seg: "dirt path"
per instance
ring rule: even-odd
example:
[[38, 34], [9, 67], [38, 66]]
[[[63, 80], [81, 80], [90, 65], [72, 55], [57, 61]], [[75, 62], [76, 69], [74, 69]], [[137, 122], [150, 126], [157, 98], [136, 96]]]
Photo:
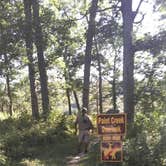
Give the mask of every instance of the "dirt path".
[[[73, 156], [75, 155], [67, 156], [66, 159], [67, 166], [79, 166], [81, 162], [85, 159], [83, 158], [86, 158], [88, 154], [89, 153], [85, 154], [82, 153], [77, 155]], [[99, 143], [99, 139], [100, 138], [96, 137], [92, 139], [89, 146], [89, 150], [91, 151], [91, 150], [95, 144]]]
[[84, 154], [80, 154], [76, 156], [70, 156], [66, 157], [67, 165], [68, 166], [79, 166], [79, 164], [81, 160], [84, 156]]

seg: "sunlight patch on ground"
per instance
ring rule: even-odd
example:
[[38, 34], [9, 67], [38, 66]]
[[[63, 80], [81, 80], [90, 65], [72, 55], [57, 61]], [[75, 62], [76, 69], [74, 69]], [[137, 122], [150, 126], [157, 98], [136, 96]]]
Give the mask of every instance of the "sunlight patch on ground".
[[3, 120], [8, 118], [10, 116], [6, 113], [0, 112], [0, 120]]
[[37, 159], [33, 160], [23, 159], [21, 162], [22, 165], [29, 166], [39, 166], [40, 165], [41, 166], [45, 166], [41, 161]]

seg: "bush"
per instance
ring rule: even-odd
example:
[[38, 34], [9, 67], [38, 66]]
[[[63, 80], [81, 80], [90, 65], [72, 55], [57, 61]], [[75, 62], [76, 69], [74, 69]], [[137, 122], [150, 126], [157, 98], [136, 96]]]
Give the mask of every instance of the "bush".
[[133, 128], [129, 131], [128, 138], [127, 137], [124, 143], [124, 161], [123, 165], [126, 166], [132, 166], [130, 165], [139, 166], [165, 166], [166, 158], [166, 133], [166, 127], [164, 121], [166, 120], [166, 116], [164, 116], [160, 114], [156, 111], [153, 112], [149, 114], [138, 113], [136, 117], [135, 123]]
[[[45, 121], [42, 119], [38, 121], [34, 121], [30, 116], [24, 113], [16, 119], [12, 119], [10, 118], [5, 120], [0, 123], [0, 129], [3, 131], [1, 137], [2, 138], [4, 154], [8, 157], [8, 160], [12, 159], [13, 160], [19, 160], [23, 158], [34, 156], [36, 152], [37, 147], [43, 146], [47, 146], [50, 144], [54, 144], [58, 143], [63, 142], [68, 138], [70, 133], [71, 133], [72, 128], [71, 124], [72, 118], [62, 114], [62, 113], [58, 112], [54, 112], [52, 113], [51, 113], [47, 121]], [[0, 162], [5, 162], [3, 157], [3, 160], [1, 156]]]

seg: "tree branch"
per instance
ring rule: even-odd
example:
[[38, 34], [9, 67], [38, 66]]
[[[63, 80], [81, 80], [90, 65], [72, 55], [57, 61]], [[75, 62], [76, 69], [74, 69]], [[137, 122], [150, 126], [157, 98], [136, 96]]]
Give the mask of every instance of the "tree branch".
[[64, 13], [68, 20], [68, 21], [72, 21], [70, 22], [74, 21], [78, 21], [83, 19], [89, 14], [89, 10], [88, 12], [87, 10], [83, 16], [79, 18], [75, 18], [71, 19], [68, 15], [66, 11], [64, 9]]
[[136, 11], [133, 12], [133, 20], [134, 20], [139, 11], [141, 5], [143, 1], [144, 0], [140, 0], [140, 1], [136, 10]]
[[115, 8], [120, 9], [122, 8], [117, 5], [120, 3], [120, 0], [118, 0], [116, 4], [115, 4], [110, 7], [105, 8], [103, 9], [97, 10], [97, 12], [101, 12]]
[[107, 7], [107, 8], [99, 10], [96, 12], [101, 12], [114, 8], [112, 7]]
[[143, 14], [141, 19], [139, 21], [135, 22], [134, 23], [134, 24], [138, 24], [142, 22], [145, 16], [145, 14]]

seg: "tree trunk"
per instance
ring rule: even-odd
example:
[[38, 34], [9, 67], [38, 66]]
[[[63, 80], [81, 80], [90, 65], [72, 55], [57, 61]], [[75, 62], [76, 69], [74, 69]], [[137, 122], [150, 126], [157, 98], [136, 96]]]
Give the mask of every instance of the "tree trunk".
[[95, 32], [95, 20], [97, 8], [98, 0], [92, 0], [92, 4], [90, 8], [90, 18], [88, 23], [88, 27], [86, 39], [86, 48], [85, 52], [84, 69], [84, 75], [83, 92], [83, 107], [84, 107], [88, 108], [89, 102], [89, 94], [90, 74], [91, 58], [91, 53], [92, 49], [93, 39]]
[[116, 50], [116, 46], [114, 45], [113, 44], [114, 51], [115, 49], [115, 54], [113, 68], [113, 80], [112, 87], [113, 99], [112, 97], [113, 103], [113, 109], [116, 110], [117, 110], [117, 99], [116, 86], [117, 72], [117, 66], [116, 68], [118, 58], [119, 52], [120, 51]]
[[7, 90], [7, 94], [9, 99], [9, 113], [11, 117], [13, 113], [12, 108], [13, 104], [12, 103], [12, 98], [11, 94], [10, 83], [9, 74], [7, 74], [6, 77]]
[[68, 87], [66, 90], [66, 93], [68, 101], [68, 107], [69, 115], [73, 114], [72, 113], [71, 110], [71, 106], [70, 93], [70, 89]]
[[66, 45], [65, 50], [65, 51], [63, 55], [63, 59], [65, 64], [64, 75], [67, 87], [66, 88], [66, 94], [68, 101], [68, 111], [70, 116], [72, 114], [71, 109], [71, 105], [70, 94], [71, 88], [69, 88], [70, 84], [71, 77], [70, 76], [68, 62], [67, 56], [68, 58], [67, 53], [67, 49], [68, 49]]
[[123, 25], [123, 80], [124, 102], [124, 112], [128, 113], [127, 114], [128, 123], [132, 123], [134, 119], [134, 78], [133, 74], [134, 68], [134, 54], [132, 46], [132, 42], [133, 24], [133, 19], [132, 4], [132, 0], [122, 0], [122, 7]]
[[13, 104], [12, 103], [12, 98], [11, 94], [10, 81], [9, 75], [10, 69], [7, 55], [5, 54], [4, 54], [6, 69], [7, 67], [6, 71], [6, 75], [5, 73], [6, 77], [6, 82], [7, 90], [7, 94], [9, 101], [9, 113], [11, 117], [13, 113], [12, 108]]
[[[98, 70], [99, 78], [98, 77], [99, 84], [96, 84], [99, 86], [97, 87], [99, 92], [99, 96], [97, 98], [97, 101], [99, 101], [99, 112], [102, 113], [103, 111], [103, 106], [102, 97], [103, 99], [102, 94], [102, 74], [101, 63], [101, 59], [100, 58], [101, 54], [99, 52], [97, 44], [97, 40], [95, 38], [95, 45], [96, 49], [97, 57]], [[98, 108], [97, 111], [98, 113]], [[99, 97], [99, 100], [98, 98]]]
[[40, 23], [39, 12], [39, 4], [38, 0], [32, 0], [33, 11], [33, 15], [35, 31], [35, 42], [37, 50], [38, 64], [40, 79], [41, 90], [42, 102], [43, 114], [46, 119], [49, 113], [49, 101], [48, 86], [47, 79], [46, 66], [44, 58], [43, 43], [42, 31]]
[[32, 28], [32, 21], [31, 0], [24, 0], [24, 4], [25, 22], [25, 33], [26, 49], [28, 60], [29, 61], [28, 64], [29, 76], [30, 86], [31, 100], [32, 114], [33, 118], [37, 119], [39, 118], [38, 101], [35, 86], [35, 71], [33, 61], [33, 45]]
[[79, 102], [76, 91], [74, 89], [73, 92], [76, 103], [78, 111], [80, 111], [80, 106]]
[[4, 112], [4, 105], [2, 101], [1, 106], [1, 112]]
[[112, 86], [113, 98], [113, 107], [115, 111], [117, 109], [117, 105], [116, 100], [117, 100], [116, 93], [116, 59], [117, 55], [115, 55], [114, 63], [113, 68], [113, 82]]

